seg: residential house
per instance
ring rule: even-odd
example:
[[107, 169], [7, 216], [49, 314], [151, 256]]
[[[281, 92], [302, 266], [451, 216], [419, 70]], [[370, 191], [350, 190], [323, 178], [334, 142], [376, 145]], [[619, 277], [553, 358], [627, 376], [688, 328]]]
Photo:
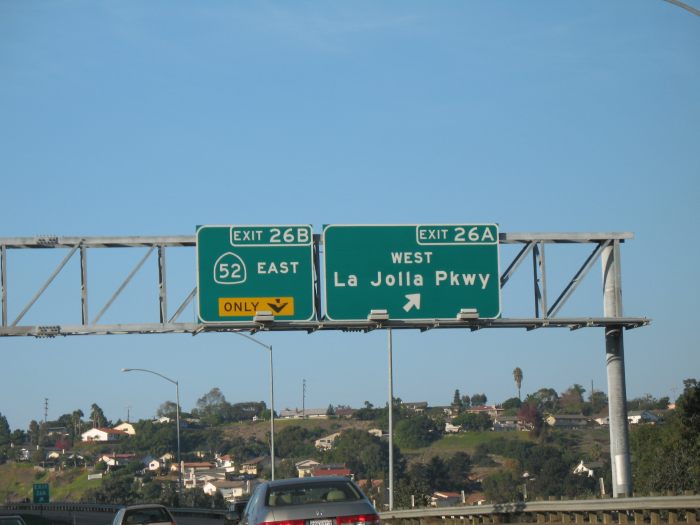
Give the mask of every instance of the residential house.
[[497, 431], [510, 430], [528, 431], [533, 429], [533, 425], [516, 416], [509, 416], [499, 415], [494, 421], [493, 430]]
[[446, 491], [436, 491], [431, 495], [430, 502], [431, 507], [446, 507], [455, 506], [462, 503], [462, 495], [461, 493]]
[[582, 415], [558, 414], [548, 415], [545, 421], [549, 426], [557, 428], [578, 428], [587, 426], [588, 422], [588, 417]]
[[249, 483], [242, 481], [214, 480], [206, 482], [203, 486], [204, 493], [212, 496], [218, 492], [220, 492], [226, 501], [233, 502], [247, 494], [246, 490]]
[[316, 449], [323, 451], [326, 451], [331, 449], [333, 445], [333, 442], [342, 434], [339, 432], [320, 438], [314, 442]]
[[473, 414], [477, 414], [484, 413], [488, 415], [494, 421], [505, 409], [496, 406], [486, 405], [479, 406], [466, 408], [463, 412]]
[[303, 478], [311, 476], [314, 469], [320, 465], [319, 462], [311, 459], [307, 459], [296, 463], [295, 466], [297, 470], [299, 478]]
[[123, 466], [132, 461], [136, 459], [136, 455], [132, 453], [125, 453], [121, 454], [114, 453], [110, 454], [104, 454], [97, 460], [103, 462], [110, 468]]
[[327, 409], [320, 409], [306, 408], [302, 410], [297, 408], [293, 410], [289, 409], [285, 409], [281, 411], [279, 415], [279, 419], [328, 419]]
[[351, 419], [357, 411], [357, 410], [352, 408], [346, 407], [340, 407], [335, 409], [335, 416], [339, 418], [347, 419]]
[[378, 428], [372, 428], [367, 431], [369, 434], [375, 437], [381, 438], [384, 435], [382, 430]]
[[261, 473], [264, 463], [270, 460], [266, 457], [259, 457], [242, 463], [239, 472], [242, 474], [249, 474], [257, 477]]
[[331, 476], [344, 476], [349, 478], [354, 479], [354, 475], [351, 470], [346, 468], [345, 465], [320, 465], [312, 471], [311, 475], [312, 477]]
[[236, 468], [235, 465], [235, 461], [233, 457], [229, 455], [221, 455], [223, 456], [215, 455], [215, 461], [217, 468], [223, 468], [227, 472], [235, 472]]
[[593, 419], [593, 421], [599, 425], [604, 426], [608, 426], [609, 424], [609, 419], [608, 415], [603, 417], [598, 417]]
[[461, 431], [461, 426], [459, 425], [455, 425], [449, 422], [446, 422], [444, 432], [447, 433], [457, 433]]
[[[215, 467], [214, 463], [208, 462], [182, 462], [182, 468], [183, 472], [191, 470], [194, 472], [213, 469]], [[176, 472], [178, 471], [178, 465], [175, 463], [171, 465], [171, 471]]]
[[595, 477], [596, 470], [599, 474], [602, 474], [603, 463], [598, 461], [599, 462], [590, 462], [584, 463], [584, 460], [581, 460], [578, 466], [573, 470], [573, 474], [580, 475], [584, 475], [588, 477]]
[[146, 466], [147, 470], [148, 470], [152, 472], [159, 472], [163, 469], [165, 468], [165, 463], [160, 459], [151, 459]]
[[421, 413], [428, 409], [428, 402], [402, 402], [400, 407], [419, 413]]
[[136, 434], [135, 428], [132, 424], [128, 422], [124, 422], [114, 427], [115, 430], [119, 430], [125, 432], [129, 435], [132, 436]]
[[654, 414], [648, 411], [633, 411], [628, 413], [627, 417], [629, 424], [651, 423], [655, 423], [659, 421], [659, 418]]
[[81, 440], [84, 442], [111, 442], [126, 438], [129, 435], [124, 431], [107, 428], [93, 428], [81, 434]]

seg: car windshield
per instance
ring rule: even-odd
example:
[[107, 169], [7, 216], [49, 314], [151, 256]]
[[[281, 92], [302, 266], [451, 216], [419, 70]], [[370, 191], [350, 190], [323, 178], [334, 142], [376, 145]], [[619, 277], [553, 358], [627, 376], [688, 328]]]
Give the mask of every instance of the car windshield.
[[275, 487], [271, 487], [267, 496], [267, 505], [271, 507], [338, 502], [355, 501], [362, 499], [362, 495], [350, 482], [334, 481], [324, 483], [302, 483]]
[[163, 508], [153, 507], [155, 508], [147, 508], [128, 510], [126, 512], [123, 521], [123, 525], [142, 525], [156, 523], [170, 523], [171, 519], [166, 510]]

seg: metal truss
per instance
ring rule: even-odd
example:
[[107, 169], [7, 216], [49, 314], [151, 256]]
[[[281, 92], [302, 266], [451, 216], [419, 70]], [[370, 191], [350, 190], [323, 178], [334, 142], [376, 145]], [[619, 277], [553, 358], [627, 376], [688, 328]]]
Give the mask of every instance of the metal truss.
[[[523, 245], [500, 277], [502, 289], [526, 259], [531, 256], [533, 275], [534, 316], [529, 318], [469, 319], [445, 319], [410, 321], [393, 320], [349, 322], [323, 320], [307, 321], [241, 322], [212, 325], [178, 322], [183, 311], [191, 304], [197, 293], [196, 285], [179, 305], [172, 316], [168, 316], [168, 289], [166, 275], [166, 251], [178, 248], [194, 249], [195, 236], [71, 237], [32, 237], [0, 238], [0, 285], [2, 309], [0, 336], [19, 336], [48, 337], [80, 335], [176, 333], [195, 334], [212, 331], [279, 331], [300, 330], [310, 332], [321, 330], [366, 331], [383, 328], [418, 329], [460, 328], [474, 330], [489, 328], [522, 328], [529, 329], [563, 327], [571, 329], [598, 327], [631, 329], [649, 324], [650, 320], [644, 317], [605, 316], [565, 318], [556, 316], [605, 249], [612, 247], [617, 251], [620, 243], [633, 238], [632, 233], [501, 233], [499, 243]], [[32, 298], [12, 321], [8, 320], [8, 254], [15, 250], [43, 250], [48, 249], [63, 250], [67, 253]], [[66, 265], [77, 253], [80, 260], [80, 306], [76, 305], [76, 316], [80, 311], [80, 323], [58, 325], [49, 323], [37, 325], [22, 325], [21, 321], [61, 272]], [[146, 252], [94, 317], [90, 319], [88, 304], [88, 252], [110, 248], [140, 248]], [[155, 252], [158, 266], [158, 288], [157, 322], [121, 324], [100, 324], [101, 319], [139, 271]], [[572, 243], [592, 245], [591, 252], [556, 298], [550, 304], [546, 267], [545, 246]], [[315, 234], [316, 284], [316, 303], [320, 306], [318, 268], [321, 237]], [[619, 273], [619, 257], [615, 257], [615, 271]]]

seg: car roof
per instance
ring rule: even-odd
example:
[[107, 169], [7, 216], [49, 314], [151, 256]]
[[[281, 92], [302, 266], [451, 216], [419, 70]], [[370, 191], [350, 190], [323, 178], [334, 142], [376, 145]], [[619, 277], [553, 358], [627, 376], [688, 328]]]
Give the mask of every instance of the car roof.
[[132, 505], [124, 507], [122, 508], [125, 510], [136, 510], [140, 509], [157, 508], [163, 508], [167, 510], [167, 509], [168, 508], [163, 505], [157, 504], [135, 504], [137, 505]]
[[269, 487], [277, 487], [289, 485], [327, 483], [330, 481], [341, 482], [353, 482], [350, 478], [343, 476], [320, 476], [318, 477], [290, 478], [270, 481], [266, 482]]

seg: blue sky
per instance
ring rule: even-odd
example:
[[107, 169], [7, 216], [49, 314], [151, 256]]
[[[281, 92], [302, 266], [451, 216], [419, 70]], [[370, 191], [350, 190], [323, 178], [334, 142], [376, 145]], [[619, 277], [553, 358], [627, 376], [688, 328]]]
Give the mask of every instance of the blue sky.
[[[663, 0], [567, 2], [166, 2], [8, 1], [0, 1], [0, 237], [45, 235], [76, 236], [193, 234], [197, 224], [312, 224], [318, 234], [323, 224], [386, 224], [498, 222], [502, 232], [632, 231], [636, 238], [622, 246], [624, 314], [653, 318], [653, 325], [625, 333], [628, 397], [678, 395], [683, 378], [700, 376], [695, 320], [700, 305], [696, 273], [700, 161], [697, 152], [700, 123], [700, 18]], [[151, 417], [163, 401], [175, 398], [169, 384], [119, 371], [123, 367], [151, 368], [180, 381], [184, 409], [215, 386], [232, 402], [268, 399], [267, 357], [261, 348], [229, 334], [1, 340], [0, 411], [15, 429], [42, 418], [44, 398], [49, 398], [49, 419], [96, 402], [112, 420]], [[464, 394], [484, 392], [495, 403], [516, 394], [511, 370], [522, 367], [524, 394], [545, 386], [562, 391], [574, 383], [606, 389], [603, 333], [600, 329], [565, 330], [405, 331], [394, 334], [394, 394], [406, 400], [448, 405], [456, 388]], [[303, 378], [307, 383], [306, 407], [387, 402], [385, 332], [365, 334], [277, 333], [258, 336], [275, 348], [277, 409], [301, 407]], [[64, 254], [31, 253], [9, 259], [9, 318], [14, 319]], [[73, 262], [26, 318], [29, 323], [76, 322], [76, 266]], [[561, 315], [602, 315], [600, 265], [596, 265]], [[117, 265], [96, 254], [90, 276], [108, 276], [94, 290], [93, 309], [102, 304], [141, 255]], [[503, 316], [532, 315], [529, 275], [523, 270], [503, 292]], [[127, 293], [104, 322], [139, 322], [151, 313]], [[170, 271], [183, 295], [194, 285], [194, 250], [177, 257]], [[560, 256], [551, 249], [553, 280], [571, 275], [588, 252], [572, 249]], [[153, 261], [132, 286], [149, 286]], [[513, 256], [502, 250], [501, 269]]]

